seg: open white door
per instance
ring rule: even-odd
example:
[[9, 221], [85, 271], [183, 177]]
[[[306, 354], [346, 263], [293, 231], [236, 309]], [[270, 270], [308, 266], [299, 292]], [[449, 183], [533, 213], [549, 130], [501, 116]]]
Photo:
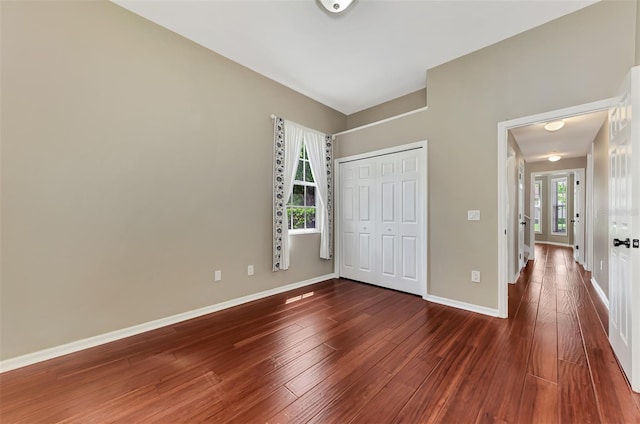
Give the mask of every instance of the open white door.
[[519, 161], [518, 168], [518, 221], [519, 225], [518, 226], [518, 271], [524, 267], [525, 263], [525, 256], [524, 245], [526, 223], [524, 209], [524, 195], [525, 189], [524, 184], [524, 178], [525, 170], [524, 161]]
[[610, 239], [609, 262], [609, 302], [610, 306], [609, 327], [609, 338], [613, 349], [634, 391], [640, 392], [640, 301], [640, 191], [640, 67], [634, 67], [627, 76], [620, 94], [618, 104], [609, 110], [609, 235]]
[[584, 266], [584, 221], [585, 223], [584, 214], [585, 197], [584, 182], [584, 170], [579, 170], [574, 172], [574, 189], [573, 198], [574, 202], [573, 217], [571, 221], [573, 225], [573, 240], [574, 260]]

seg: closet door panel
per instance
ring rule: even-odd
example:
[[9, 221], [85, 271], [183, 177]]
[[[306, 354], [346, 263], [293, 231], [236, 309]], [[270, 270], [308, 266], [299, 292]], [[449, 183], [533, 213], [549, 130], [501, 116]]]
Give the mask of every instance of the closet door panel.
[[356, 186], [356, 167], [351, 164], [343, 164], [341, 167], [340, 190], [340, 208], [341, 230], [339, 235], [341, 244], [340, 259], [340, 275], [349, 278], [357, 278], [357, 271], [356, 253], [357, 255], [356, 240], [358, 220], [356, 218], [357, 211]]

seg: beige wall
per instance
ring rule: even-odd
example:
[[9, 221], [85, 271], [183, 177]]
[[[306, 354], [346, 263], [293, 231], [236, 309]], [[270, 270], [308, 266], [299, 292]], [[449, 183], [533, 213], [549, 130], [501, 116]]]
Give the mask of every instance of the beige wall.
[[640, 66], [640, 0], [636, 0], [636, 38], [635, 61], [635, 65], [636, 65]]
[[609, 247], [610, 243], [608, 233], [609, 224], [608, 219], [608, 124], [609, 122], [605, 121], [594, 141], [593, 165], [594, 169], [593, 187], [594, 229], [592, 275], [603, 291], [608, 298], [608, 263]]
[[374, 122], [376, 122], [394, 116], [421, 108], [426, 107], [426, 89], [421, 89], [398, 98], [364, 110], [348, 116], [347, 121], [347, 129], [351, 129]]
[[[257, 292], [331, 273], [334, 263], [319, 259], [319, 235], [294, 236], [290, 271], [271, 273], [271, 235], [272, 125], [271, 112], [325, 132], [344, 131], [347, 117], [234, 63], [109, 2], [2, 2], [1, 7], [2, 110], [1, 333], [0, 358], [4, 359], [180, 313]], [[212, 282], [215, 268], [223, 270], [220, 283]], [[255, 265], [255, 276], [245, 276], [248, 264]]]
[[[497, 122], [612, 97], [635, 60], [635, 0], [599, 3], [428, 71], [428, 110], [338, 137], [339, 153], [344, 156], [425, 139], [429, 140], [429, 289], [430, 294], [497, 309], [498, 277], [497, 237]], [[482, 221], [469, 223], [466, 218], [467, 209], [481, 209]], [[470, 283], [470, 272], [473, 268], [482, 271], [482, 283]]]

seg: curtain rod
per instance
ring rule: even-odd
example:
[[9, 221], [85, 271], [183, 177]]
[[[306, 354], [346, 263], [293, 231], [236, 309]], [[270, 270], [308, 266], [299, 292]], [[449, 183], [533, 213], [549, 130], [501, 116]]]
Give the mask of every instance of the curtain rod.
[[[318, 133], [323, 134], [322, 132], [311, 128], [309, 128], [296, 122], [290, 120], [286, 120], [294, 124], [307, 129]], [[276, 115], [272, 114], [270, 116], [272, 120], [276, 119], [277, 117]], [[335, 140], [335, 135], [331, 135], [331, 139], [334, 140]], [[324, 136], [328, 135], [329, 134], [325, 134], [326, 135]]]

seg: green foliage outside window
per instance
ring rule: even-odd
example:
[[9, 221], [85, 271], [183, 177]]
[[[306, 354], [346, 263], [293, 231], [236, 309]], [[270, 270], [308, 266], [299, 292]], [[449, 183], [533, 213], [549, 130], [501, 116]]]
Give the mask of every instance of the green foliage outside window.
[[301, 150], [294, 182], [293, 190], [287, 206], [287, 216], [289, 225], [289, 229], [312, 229], [316, 228], [316, 199], [315, 192], [316, 188], [305, 147], [303, 146]]

